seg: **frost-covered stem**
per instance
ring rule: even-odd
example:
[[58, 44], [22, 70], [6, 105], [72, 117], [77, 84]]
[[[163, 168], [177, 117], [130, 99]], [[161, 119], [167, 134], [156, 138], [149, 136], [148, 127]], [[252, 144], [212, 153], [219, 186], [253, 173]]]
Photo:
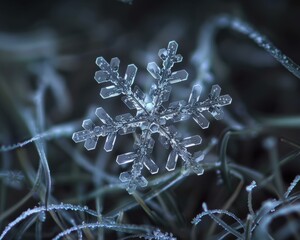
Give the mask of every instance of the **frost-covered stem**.
[[0, 236], [0, 240], [3, 239], [6, 234], [15, 226], [20, 222], [24, 220], [30, 216], [34, 214], [41, 213], [41, 212], [50, 211], [67, 210], [84, 212], [92, 216], [97, 217], [97, 213], [91, 210], [86, 207], [83, 207], [70, 204], [50, 204], [46, 209], [46, 206], [36, 207], [32, 209], [29, 209], [21, 214], [20, 216], [13, 221], [9, 223]]
[[287, 199], [293, 190], [300, 180], [300, 175], [297, 175], [293, 181], [290, 185], [287, 191], [285, 192], [284, 197], [286, 199]]
[[256, 182], [254, 181], [252, 181], [251, 184], [246, 187], [246, 191], [248, 192], [248, 208], [249, 212], [253, 218], [255, 215], [252, 204], [252, 192], [253, 190], [256, 186]]
[[137, 231], [145, 233], [145, 232], [149, 232], [150, 230], [154, 231], [154, 228], [147, 226], [128, 225], [122, 224], [109, 224], [101, 223], [95, 222], [97, 223], [83, 223], [80, 225], [75, 226], [65, 230], [52, 239], [53, 240], [58, 240], [76, 231], [84, 229], [96, 229], [101, 228], [113, 230], [120, 232], [130, 233], [137, 232]]
[[243, 230], [245, 230], [245, 226], [243, 224], [242, 220], [237, 217], [233, 214], [225, 210], [217, 210], [219, 209], [213, 210], [208, 210], [207, 207], [206, 203], [203, 203], [203, 209], [204, 211], [196, 216], [192, 221], [192, 224], [196, 225], [197, 224], [201, 221], [203, 217], [207, 215], [210, 217], [222, 227], [227, 231], [235, 236], [239, 239], [243, 239], [242, 234], [237, 231], [233, 228], [227, 224], [222, 220], [214, 215], [215, 214], [224, 214], [232, 218], [241, 226]]
[[77, 126], [77, 124], [71, 123], [67, 124], [65, 124], [53, 127], [46, 131], [35, 135], [35, 136], [25, 141], [10, 145], [4, 145], [0, 147], [0, 152], [5, 152], [17, 149], [18, 148], [20, 148], [26, 145], [41, 139], [49, 139], [58, 138], [64, 136], [65, 136], [69, 137], [75, 130]]
[[300, 78], [300, 67], [292, 60], [280, 51], [268, 38], [257, 31], [251, 26], [248, 24], [237, 19], [232, 19], [230, 26], [232, 29], [246, 35], [247, 36], [252, 40], [260, 47], [261, 47], [265, 50], [280, 63], [289, 71], [298, 78]]
[[265, 36], [259, 32], [249, 24], [237, 18], [226, 15], [223, 15], [210, 20], [207, 27], [210, 31], [210, 38], [214, 37], [216, 30], [223, 28], [228, 28], [240, 33], [246, 36], [257, 44], [257, 45], [265, 50], [289, 71], [295, 76], [300, 79], [300, 66], [298, 65], [292, 60], [284, 54]]

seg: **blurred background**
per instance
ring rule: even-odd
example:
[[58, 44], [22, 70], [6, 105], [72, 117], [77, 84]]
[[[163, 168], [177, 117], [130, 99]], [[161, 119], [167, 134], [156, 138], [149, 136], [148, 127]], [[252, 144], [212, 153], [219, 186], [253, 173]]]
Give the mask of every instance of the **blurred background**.
[[[166, 48], [169, 41], [174, 40], [179, 44], [178, 52], [184, 56], [183, 60], [175, 69], [186, 69], [189, 73], [188, 81], [174, 85], [171, 100], [187, 99], [193, 84], [200, 83], [204, 88], [202, 99], [206, 98], [212, 84], [220, 84], [223, 94], [229, 94], [234, 102], [226, 108], [224, 121], [212, 121], [209, 129], [201, 130], [195, 125], [184, 122], [178, 126], [185, 135], [198, 134], [203, 137], [202, 149], [210, 145], [212, 138], [221, 140], [228, 129], [250, 129], [250, 133], [231, 139], [228, 144], [227, 155], [230, 161], [257, 170], [267, 177], [270, 172], [270, 157], [275, 147], [278, 160], [282, 159], [299, 147], [300, 81], [263, 50], [245, 36], [226, 28], [218, 28], [210, 32], [211, 25], [216, 17], [226, 15], [238, 18], [248, 23], [271, 40], [280, 50], [300, 65], [300, 4], [298, 0], [208, 1], [168, 0], [100, 0], [40, 1], [12, 0], [0, 2], [0, 145], [9, 145], [24, 141], [57, 126], [70, 125], [70, 129], [62, 127], [62, 133], [52, 134], [47, 143], [47, 157], [53, 180], [53, 196], [62, 202], [84, 203], [94, 208], [94, 199], [80, 200], [82, 196], [106, 184], [106, 180], [93, 173], [73, 159], [82, 154], [90, 165], [116, 177], [122, 169], [114, 162], [116, 155], [130, 151], [134, 140], [131, 135], [119, 136], [113, 153], [103, 153], [104, 139], [99, 140], [97, 151], [86, 152], [80, 143], [75, 145], [71, 139], [72, 131], [81, 130], [81, 121], [87, 117], [95, 119], [94, 110], [102, 105], [112, 117], [129, 111], [118, 97], [104, 101], [99, 95], [100, 87], [93, 78], [98, 68], [95, 63], [96, 57], [103, 56], [107, 61], [116, 56], [121, 60], [120, 72], [122, 76], [128, 64], [134, 63], [139, 68], [135, 83], [147, 93], [153, 80], [146, 70], [147, 63], [153, 61], [160, 63], [157, 53], [160, 48]], [[201, 210], [201, 202], [206, 201], [210, 208], [222, 208], [223, 204], [232, 194], [223, 183], [221, 174], [217, 171], [212, 171], [200, 177], [192, 176], [168, 192], [176, 202], [176, 207], [182, 212], [185, 225], [178, 229], [178, 225], [157, 226], [172, 233], [184, 240], [191, 220]], [[32, 187], [28, 180], [31, 170], [38, 171], [39, 158], [34, 147], [32, 143], [19, 150], [0, 153], [0, 176], [7, 176], [8, 172], [14, 174], [8, 178], [1, 177], [0, 213], [17, 203]], [[45, 95], [42, 114], [37, 114], [37, 125], [35, 133], [26, 122], [23, 114], [36, 106], [41, 92]], [[283, 166], [281, 170], [283, 183], [286, 187], [300, 171], [299, 157]], [[129, 198], [125, 192], [107, 195], [103, 201], [103, 213], [108, 212], [118, 206], [117, 197]], [[127, 215], [127, 223], [144, 224], [153, 224], [140, 209]], [[230, 210], [245, 218], [247, 210], [245, 196], [241, 194]], [[163, 168], [168, 152], [161, 153], [162, 148], [157, 142], [154, 157]], [[0, 215], [1, 229], [22, 211], [18, 210], [9, 215]], [[220, 144], [215, 144], [208, 155], [207, 161], [218, 161]], [[257, 194], [255, 207], [259, 207], [262, 200], [273, 196], [271, 191], [266, 190]], [[20, 209], [32, 207], [39, 202], [39, 197], [33, 195]], [[253, 180], [248, 176], [245, 180], [245, 185]], [[66, 171], [73, 176], [65, 180]], [[144, 217], [136, 218], [141, 211]]]

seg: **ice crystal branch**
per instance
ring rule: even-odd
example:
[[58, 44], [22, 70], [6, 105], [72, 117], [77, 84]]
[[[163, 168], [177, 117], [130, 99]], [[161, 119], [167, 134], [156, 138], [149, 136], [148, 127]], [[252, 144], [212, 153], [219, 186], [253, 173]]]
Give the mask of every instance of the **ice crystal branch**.
[[101, 107], [97, 108], [95, 114], [104, 123], [100, 126], [96, 126], [90, 119], [84, 120], [82, 126], [84, 130], [74, 133], [72, 139], [76, 142], [85, 142], [84, 145], [87, 150], [95, 149], [99, 137], [106, 137], [104, 148], [107, 151], [112, 151], [118, 134], [122, 135], [134, 133], [138, 127], [141, 131], [133, 147], [133, 151], [119, 155], [116, 160], [119, 165], [132, 163], [131, 171], [124, 172], [120, 174], [120, 180], [125, 183], [129, 193], [133, 192], [137, 186], [143, 187], [147, 186], [147, 181], [142, 174], [142, 170], [144, 166], [148, 169], [151, 174], [155, 174], [160, 170], [151, 157], [151, 155], [155, 142], [152, 136], [155, 132], [159, 134], [159, 141], [166, 148], [172, 147], [166, 164], [166, 168], [169, 172], [176, 168], [178, 156], [184, 161], [185, 168], [190, 169], [198, 175], [203, 174], [203, 169], [199, 163], [204, 157], [201, 151], [193, 153], [189, 152], [187, 148], [192, 146], [199, 145], [202, 140], [200, 136], [196, 135], [183, 138], [177, 129], [172, 123], [188, 120], [191, 116], [197, 124], [203, 129], [208, 128], [210, 121], [202, 114], [207, 111], [217, 120], [223, 119], [223, 112], [221, 108], [231, 103], [231, 98], [228, 94], [220, 96], [221, 88], [217, 85], [213, 85], [210, 93], [207, 99], [200, 101], [200, 97], [201, 89], [200, 85], [193, 86], [188, 101], [183, 100], [172, 102], [166, 107], [163, 103], [168, 101], [172, 89], [171, 85], [187, 80], [189, 74], [184, 70], [172, 71], [173, 65], [183, 60], [182, 56], [177, 53], [178, 44], [174, 41], [170, 41], [166, 50], [165, 48], [159, 50], [158, 54], [163, 63], [161, 68], [154, 62], [148, 63], [147, 70], [155, 80], [149, 92], [150, 100], [146, 101], [146, 94], [137, 86], [133, 86], [137, 70], [136, 66], [132, 64], [128, 65], [124, 77], [120, 76], [118, 71], [120, 63], [118, 58], [112, 58], [109, 64], [103, 57], [96, 58], [96, 63], [101, 69], [95, 73], [95, 80], [100, 84], [106, 82], [112, 84], [101, 89], [100, 96], [105, 99], [122, 95], [122, 100], [129, 109], [136, 111], [135, 117], [129, 113], [116, 116], [114, 119]]

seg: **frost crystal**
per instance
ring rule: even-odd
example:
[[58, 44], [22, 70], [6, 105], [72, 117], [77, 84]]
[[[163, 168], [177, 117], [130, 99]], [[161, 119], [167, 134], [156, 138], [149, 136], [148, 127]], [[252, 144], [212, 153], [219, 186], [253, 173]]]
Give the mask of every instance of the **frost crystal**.
[[209, 122], [203, 113], [208, 112], [217, 120], [223, 119], [223, 112], [221, 107], [230, 104], [232, 99], [229, 95], [220, 95], [221, 88], [217, 85], [213, 85], [210, 93], [207, 99], [203, 101], [199, 100], [201, 89], [200, 85], [195, 85], [192, 89], [188, 101], [182, 100], [170, 103], [167, 108], [163, 103], [168, 101], [171, 91], [171, 85], [187, 80], [188, 74], [185, 70], [171, 71], [174, 64], [182, 61], [182, 56], [176, 53], [178, 45], [175, 41], [170, 41], [167, 49], [160, 49], [158, 54], [162, 61], [162, 67], [160, 67], [154, 62], [148, 63], [147, 70], [155, 80], [149, 92], [150, 100], [146, 102], [146, 94], [138, 87], [133, 85], [137, 70], [136, 66], [132, 64], [128, 65], [125, 75], [121, 77], [118, 72], [120, 61], [118, 58], [112, 58], [109, 64], [103, 57], [96, 58], [96, 63], [101, 70], [95, 73], [95, 79], [99, 84], [109, 82], [112, 84], [101, 89], [100, 94], [103, 99], [123, 95], [122, 100], [130, 110], [136, 110], [135, 117], [129, 113], [116, 116], [113, 120], [102, 107], [97, 108], [95, 114], [104, 123], [100, 126], [96, 126], [90, 119], [84, 120], [82, 126], [84, 130], [74, 133], [72, 139], [76, 142], [85, 142], [84, 145], [87, 150], [95, 149], [99, 136], [106, 137], [104, 148], [107, 151], [112, 151], [117, 135], [122, 135], [136, 132], [135, 131], [138, 127], [141, 131], [133, 147], [133, 151], [119, 155], [116, 160], [119, 165], [132, 163], [131, 170], [120, 174], [120, 180], [126, 184], [128, 192], [131, 193], [135, 190], [137, 186], [143, 187], [147, 186], [147, 181], [142, 174], [142, 170], [144, 166], [148, 169], [151, 174], [156, 174], [159, 170], [158, 166], [151, 158], [151, 154], [155, 142], [152, 136], [155, 132], [159, 134], [159, 140], [165, 148], [172, 147], [166, 164], [166, 168], [169, 172], [175, 169], [179, 156], [184, 162], [185, 168], [193, 170], [198, 175], [203, 174], [203, 169], [199, 163], [204, 157], [201, 151], [194, 153], [189, 152], [187, 148], [192, 146], [199, 145], [203, 139], [198, 135], [183, 138], [172, 123], [187, 120], [191, 116], [198, 125], [203, 129], [208, 128]]

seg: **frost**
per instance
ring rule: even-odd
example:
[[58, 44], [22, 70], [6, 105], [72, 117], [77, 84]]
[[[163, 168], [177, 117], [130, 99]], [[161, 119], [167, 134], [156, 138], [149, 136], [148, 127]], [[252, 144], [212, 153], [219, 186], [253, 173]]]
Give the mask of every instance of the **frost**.
[[255, 181], [252, 181], [251, 184], [246, 187], [246, 191], [248, 192], [252, 192], [253, 189], [257, 186]]
[[151, 174], [155, 174], [160, 170], [151, 155], [155, 142], [151, 135], [158, 132], [160, 143], [166, 148], [172, 147], [165, 167], [169, 172], [176, 168], [178, 156], [184, 161], [185, 168], [193, 171], [199, 175], [203, 173], [203, 169], [199, 163], [204, 157], [202, 152], [190, 153], [187, 148], [200, 144], [202, 140], [200, 136], [196, 135], [183, 138], [177, 129], [172, 123], [188, 120], [191, 116], [197, 124], [203, 129], [208, 128], [209, 122], [203, 113], [208, 113], [218, 120], [222, 119], [224, 114], [221, 107], [231, 104], [231, 97], [228, 95], [220, 95], [221, 89], [218, 85], [213, 85], [210, 93], [207, 99], [200, 101], [200, 97], [201, 89], [200, 85], [194, 85], [187, 101], [183, 100], [172, 102], [166, 107], [163, 103], [168, 101], [172, 89], [171, 85], [187, 80], [188, 74], [185, 70], [181, 70], [172, 72], [173, 65], [183, 60], [182, 56], [177, 53], [178, 44], [174, 41], [170, 41], [166, 50], [165, 48], [159, 50], [158, 54], [162, 61], [162, 67], [160, 67], [154, 62], [149, 63], [147, 67], [148, 71], [155, 80], [149, 92], [149, 100], [146, 100], [146, 94], [138, 87], [133, 85], [137, 70], [136, 66], [132, 64], [128, 65], [124, 77], [120, 76], [118, 71], [120, 62], [119, 58], [112, 58], [109, 64], [102, 56], [97, 58], [96, 63], [101, 69], [95, 73], [95, 80], [100, 84], [105, 82], [110, 84], [100, 90], [100, 95], [103, 99], [123, 95], [122, 100], [129, 109], [137, 111], [134, 117], [129, 113], [116, 116], [114, 119], [101, 107], [97, 108], [95, 114], [103, 124], [97, 127], [90, 119], [84, 120], [82, 126], [84, 130], [74, 133], [72, 139], [76, 142], [84, 142], [85, 149], [90, 150], [95, 149], [99, 137], [106, 137], [104, 148], [107, 151], [112, 151], [118, 134], [123, 135], [135, 132], [138, 127], [141, 131], [133, 147], [133, 151], [119, 155], [116, 160], [119, 165], [132, 163], [131, 170], [120, 174], [120, 180], [125, 184], [129, 193], [134, 192], [137, 186], [143, 187], [147, 186], [147, 179], [141, 174], [144, 166], [148, 169]]
[[147, 240], [177, 240], [177, 238], [172, 236], [174, 235], [171, 233], [164, 233], [160, 231], [162, 230], [158, 229], [154, 231], [152, 231], [154, 232], [150, 234], [150, 232], [147, 236], [143, 237]]

